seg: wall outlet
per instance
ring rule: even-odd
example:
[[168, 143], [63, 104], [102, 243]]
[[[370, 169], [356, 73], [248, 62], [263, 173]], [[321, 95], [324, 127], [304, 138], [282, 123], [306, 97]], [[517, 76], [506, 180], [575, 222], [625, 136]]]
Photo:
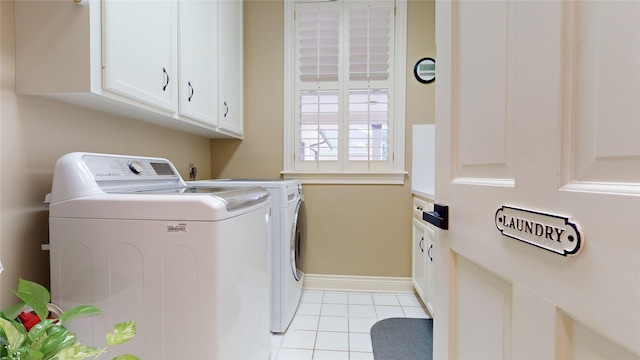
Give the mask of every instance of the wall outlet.
[[197, 168], [193, 165], [195, 164], [189, 163], [189, 177], [191, 181], [195, 181], [196, 180], [197, 172]]

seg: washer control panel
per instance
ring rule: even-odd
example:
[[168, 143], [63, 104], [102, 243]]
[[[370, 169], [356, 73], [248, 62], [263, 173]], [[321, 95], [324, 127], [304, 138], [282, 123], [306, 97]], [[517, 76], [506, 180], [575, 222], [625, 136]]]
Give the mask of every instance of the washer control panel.
[[129, 161], [128, 164], [129, 169], [135, 174], [139, 175], [140, 174], [144, 171], [143, 165], [138, 161], [136, 160], [134, 161]]
[[187, 187], [176, 169], [167, 159], [135, 156], [79, 152], [72, 152], [64, 155], [57, 160], [54, 172], [51, 196], [48, 196], [48, 201], [53, 204], [76, 198], [95, 195], [103, 195], [107, 193], [152, 193], [156, 191], [182, 193]]
[[94, 155], [86, 155], [81, 158], [96, 181], [123, 180], [139, 180], [162, 179], [170, 179], [181, 178], [173, 166], [168, 160], [162, 159], [143, 158], [117, 157]]

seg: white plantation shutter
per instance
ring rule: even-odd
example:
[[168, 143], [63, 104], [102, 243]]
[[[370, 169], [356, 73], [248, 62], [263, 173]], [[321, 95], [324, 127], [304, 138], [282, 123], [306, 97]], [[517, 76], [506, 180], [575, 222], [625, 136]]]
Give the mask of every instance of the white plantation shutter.
[[328, 3], [299, 3], [296, 8], [297, 58], [296, 95], [298, 103], [296, 116], [297, 124], [296, 132], [299, 143], [299, 149], [296, 155], [296, 167], [306, 170], [335, 170], [339, 168], [338, 164], [340, 153], [339, 139], [340, 125], [340, 95], [341, 31], [341, 7], [335, 2]]
[[294, 85], [295, 107], [295, 151], [293, 165], [293, 171], [332, 171], [336, 172], [369, 171], [392, 171], [397, 168], [394, 164], [394, 103], [395, 79], [394, 75], [395, 1], [338, 0], [334, 1], [295, 2], [295, 38], [294, 45], [295, 67]]
[[330, 81], [337, 82], [339, 69], [339, 48], [340, 44], [339, 39], [339, 9], [335, 6], [329, 9], [325, 9], [311, 6], [306, 9], [301, 9], [297, 15], [298, 19], [300, 75], [301, 82], [319, 82]]
[[301, 143], [300, 152], [300, 161], [337, 161], [338, 157], [339, 105], [338, 101], [339, 97], [338, 92], [334, 90], [322, 91], [315, 91], [302, 91], [300, 95], [300, 139]]
[[349, 12], [349, 80], [389, 80], [392, 23], [393, 3], [374, 4], [365, 6], [353, 6]]
[[380, 90], [350, 90], [349, 95], [349, 114], [348, 118], [349, 126], [349, 161], [360, 161], [377, 162], [389, 160], [388, 151], [389, 117], [388, 91], [386, 89]]
[[378, 169], [390, 168], [389, 143], [391, 115], [389, 106], [393, 85], [391, 77], [393, 42], [393, 2], [373, 2], [347, 1], [349, 18], [347, 30], [349, 57], [348, 129], [349, 146], [348, 167], [357, 170]]

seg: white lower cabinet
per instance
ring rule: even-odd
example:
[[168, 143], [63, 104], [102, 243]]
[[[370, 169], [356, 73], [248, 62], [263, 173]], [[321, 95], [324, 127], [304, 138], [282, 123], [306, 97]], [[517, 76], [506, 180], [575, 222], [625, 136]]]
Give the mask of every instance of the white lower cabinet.
[[414, 197], [413, 211], [414, 215], [412, 222], [412, 281], [417, 294], [418, 294], [432, 316], [434, 315], [433, 303], [434, 285], [433, 249], [434, 245], [435, 233], [433, 226], [422, 220], [422, 211], [433, 211], [433, 203], [428, 202]]
[[[84, 6], [72, 1], [18, 0], [14, 2], [16, 58], [16, 92], [21, 95], [37, 95], [149, 122], [183, 131], [213, 138], [243, 138], [242, 85], [243, 10], [241, 1], [205, 1], [183, 0], [149, 1], [89, 0]], [[221, 54], [221, 44], [225, 44], [225, 52]]]
[[424, 261], [425, 254], [424, 253], [424, 243], [427, 236], [427, 226], [415, 217], [412, 221], [413, 225], [412, 235], [413, 239], [412, 244], [412, 279], [414, 287], [417, 293], [424, 302], [425, 298], [425, 291], [427, 290], [426, 281], [426, 261]]
[[428, 310], [433, 317], [434, 313], [433, 305], [434, 295], [434, 269], [433, 262], [435, 231], [432, 225], [428, 225], [427, 228], [425, 240], [425, 249], [426, 256], [424, 259], [426, 265], [425, 266], [426, 290], [424, 295], [423, 300]]

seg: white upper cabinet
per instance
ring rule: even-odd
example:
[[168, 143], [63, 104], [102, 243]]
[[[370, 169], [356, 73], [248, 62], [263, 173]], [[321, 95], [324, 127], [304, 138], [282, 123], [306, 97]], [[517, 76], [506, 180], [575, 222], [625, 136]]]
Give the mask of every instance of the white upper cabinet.
[[[23, 95], [38, 95], [150, 122], [167, 127], [212, 138], [242, 138], [242, 1], [194, 1], [188, 0], [142, 1], [90, 0], [86, 6], [70, 1], [15, 0], [16, 71], [16, 93]], [[220, 40], [228, 37], [235, 48], [219, 57]], [[218, 75], [232, 76], [236, 82], [229, 86]], [[224, 100], [219, 96], [220, 89], [231, 89]], [[226, 104], [228, 108], [221, 108], [219, 104]], [[220, 121], [225, 113], [227, 121]]]
[[170, 112], [175, 112], [177, 101], [178, 87], [176, 73], [177, 68], [176, 41], [176, 1], [103, 1], [104, 55], [104, 89]]
[[179, 114], [213, 126], [218, 126], [218, 70], [217, 66], [218, 60], [218, 2], [212, 1], [180, 1], [179, 6], [179, 71], [180, 83]]
[[219, 26], [219, 53], [219, 97], [220, 127], [229, 133], [238, 136], [243, 135], [243, 19], [243, 6], [241, 0], [221, 0], [219, 4], [220, 17]]

